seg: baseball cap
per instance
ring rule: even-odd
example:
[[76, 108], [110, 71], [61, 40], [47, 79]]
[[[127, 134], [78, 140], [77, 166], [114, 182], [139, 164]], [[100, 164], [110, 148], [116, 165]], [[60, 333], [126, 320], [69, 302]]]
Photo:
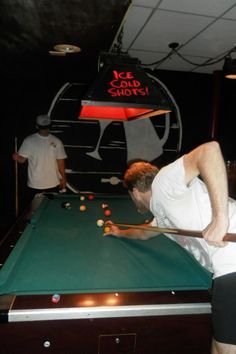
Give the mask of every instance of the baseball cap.
[[51, 120], [49, 116], [47, 115], [40, 115], [38, 116], [37, 116], [36, 120], [36, 124], [41, 127], [46, 127], [50, 126], [51, 122]]

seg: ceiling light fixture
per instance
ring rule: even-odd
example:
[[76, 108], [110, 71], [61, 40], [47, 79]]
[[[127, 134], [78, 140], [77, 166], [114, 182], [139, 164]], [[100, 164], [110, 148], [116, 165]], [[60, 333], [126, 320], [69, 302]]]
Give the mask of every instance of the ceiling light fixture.
[[77, 53], [81, 51], [81, 48], [77, 46], [68, 44], [58, 44], [60, 45], [55, 45], [54, 48], [56, 51], [67, 53]]
[[81, 101], [81, 109], [79, 118], [84, 119], [108, 119], [126, 121], [150, 117], [166, 113], [172, 111], [172, 105], [170, 99], [161, 86], [158, 85], [156, 81], [152, 80], [140, 65], [140, 61], [136, 58], [132, 58], [126, 54], [108, 53], [101, 53], [99, 58], [100, 62], [100, 70], [97, 77]]
[[69, 44], [58, 44], [53, 47], [54, 50], [49, 52], [50, 55], [61, 56], [66, 56], [68, 54], [72, 54], [81, 52], [81, 48], [77, 46]]

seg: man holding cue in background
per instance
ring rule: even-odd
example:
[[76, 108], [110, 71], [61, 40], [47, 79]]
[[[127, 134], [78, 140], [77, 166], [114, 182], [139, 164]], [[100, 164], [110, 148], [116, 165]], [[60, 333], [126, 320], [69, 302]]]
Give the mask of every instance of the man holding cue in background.
[[[213, 141], [201, 145], [172, 163], [160, 169], [150, 163], [142, 161], [131, 163], [124, 175], [124, 184], [128, 189], [130, 195], [140, 213], [151, 211], [154, 217], [153, 221], [149, 225], [164, 228], [172, 228], [196, 230], [202, 230], [203, 239], [186, 236], [166, 235], [194, 255], [198, 262], [213, 274], [212, 318], [213, 326], [212, 354], [236, 354], [236, 243], [222, 241], [227, 232], [236, 232], [236, 202], [228, 197], [227, 177], [225, 165], [218, 142]], [[132, 228], [122, 229], [108, 221], [110, 229], [104, 236], [113, 235], [119, 237], [147, 240], [151, 237], [157, 236], [157, 232], [143, 229], [136, 229]]]
[[27, 191], [26, 191], [28, 202], [32, 200], [35, 194], [45, 192], [59, 192], [59, 190], [66, 191], [66, 184], [65, 161], [67, 157], [63, 144], [60, 139], [50, 133], [51, 121], [50, 117], [47, 115], [39, 115], [36, 119], [36, 126], [37, 132], [26, 137], [20, 147], [19, 151], [15, 151], [12, 157], [15, 162], [22, 164], [28, 161]]

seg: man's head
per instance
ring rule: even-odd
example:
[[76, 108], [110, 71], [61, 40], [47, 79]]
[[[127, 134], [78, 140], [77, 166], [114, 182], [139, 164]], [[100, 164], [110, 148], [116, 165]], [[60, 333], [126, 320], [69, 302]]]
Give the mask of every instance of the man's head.
[[36, 122], [36, 126], [38, 130], [49, 130], [51, 125], [51, 120], [49, 116], [47, 115], [39, 115], [38, 117], [37, 115]]
[[151, 190], [151, 186], [153, 181], [155, 177], [158, 172], [158, 168], [147, 162], [141, 161], [139, 162], [135, 162], [131, 164], [125, 172], [123, 181], [124, 185], [129, 191], [129, 193], [139, 212], [144, 213], [148, 211], [150, 207]]
[[141, 192], [146, 192], [150, 190], [153, 180], [158, 172], [158, 168], [148, 162], [140, 161], [138, 161], [130, 164], [124, 175], [123, 182], [124, 180], [124, 186], [130, 191], [131, 191], [135, 188], [136, 188]]

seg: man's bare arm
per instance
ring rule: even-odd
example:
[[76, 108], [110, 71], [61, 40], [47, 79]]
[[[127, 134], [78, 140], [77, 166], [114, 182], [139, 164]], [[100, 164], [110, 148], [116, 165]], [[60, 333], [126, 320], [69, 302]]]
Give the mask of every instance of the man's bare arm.
[[201, 176], [207, 187], [212, 205], [212, 220], [203, 233], [205, 239], [211, 244], [217, 246], [222, 246], [226, 244], [222, 240], [227, 231], [229, 222], [228, 217], [228, 187], [226, 170], [225, 165], [219, 144], [214, 141], [201, 145], [184, 156], [185, 178], [187, 185], [195, 177], [199, 175]]
[[57, 162], [59, 171], [61, 176], [60, 187], [63, 189], [67, 188], [66, 187], [66, 178], [65, 167], [65, 163], [64, 159], [58, 159]]

